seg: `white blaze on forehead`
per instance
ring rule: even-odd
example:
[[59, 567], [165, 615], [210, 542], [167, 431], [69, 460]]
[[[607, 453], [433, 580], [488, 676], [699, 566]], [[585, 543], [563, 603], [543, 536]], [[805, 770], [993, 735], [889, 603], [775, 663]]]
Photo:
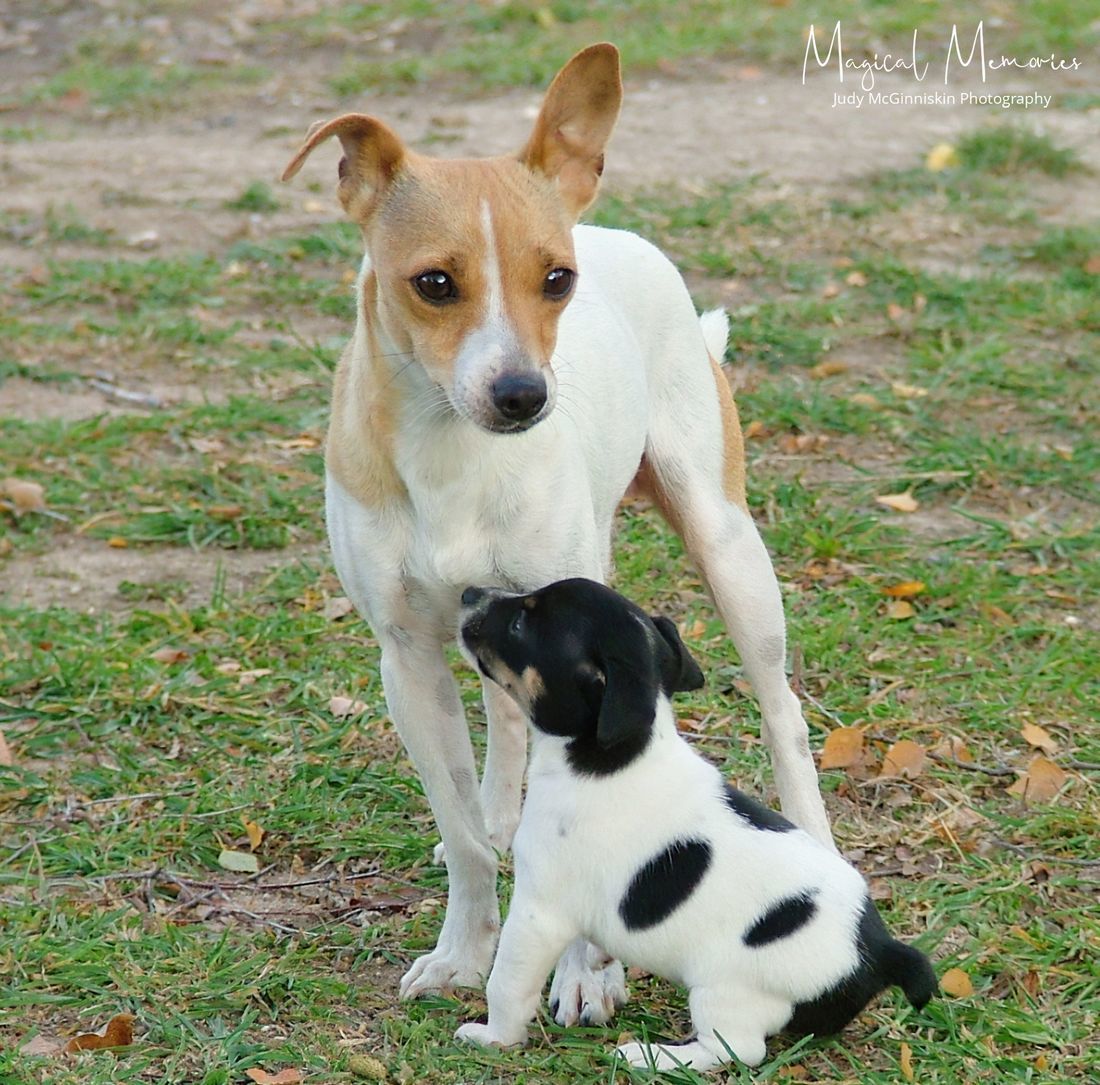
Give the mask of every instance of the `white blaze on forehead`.
[[485, 240], [484, 274], [486, 286], [486, 317], [485, 326], [502, 325], [504, 320], [503, 299], [503, 290], [500, 267], [489, 201], [483, 198], [480, 202], [480, 217], [483, 235]]

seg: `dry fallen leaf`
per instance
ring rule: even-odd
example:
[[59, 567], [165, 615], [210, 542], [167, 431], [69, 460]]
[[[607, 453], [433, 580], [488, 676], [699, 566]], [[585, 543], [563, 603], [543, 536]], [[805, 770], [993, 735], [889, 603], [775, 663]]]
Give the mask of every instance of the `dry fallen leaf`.
[[822, 290], [821, 295], [823, 299], [830, 299], [839, 295], [841, 291], [841, 287], [836, 282], [828, 282]]
[[182, 649], [165, 646], [151, 653], [151, 658], [163, 664], [171, 664], [181, 662], [189, 658], [188, 653]]
[[819, 451], [829, 444], [829, 439], [828, 435], [802, 433], [798, 434], [788, 433], [782, 435], [779, 439], [779, 447], [784, 454], [792, 455], [805, 454]]
[[367, 705], [362, 701], [339, 695], [334, 695], [329, 702], [329, 711], [335, 717], [340, 719], [359, 715], [367, 710]]
[[867, 285], [868, 280], [866, 275], [862, 272], [858, 270], [852, 270], [845, 278], [845, 282], [849, 285], [856, 287], [862, 287]]
[[932, 751], [936, 756], [963, 762], [972, 763], [974, 759], [971, 752], [963, 740], [953, 735], [944, 738]]
[[797, 1081], [804, 1081], [808, 1076], [808, 1070], [804, 1065], [796, 1063], [781, 1067], [779, 1072], [781, 1077], [787, 1079]]
[[892, 620], [906, 620], [912, 618], [916, 612], [912, 604], [906, 600], [902, 599], [894, 599], [887, 602], [885, 609], [886, 617]]
[[1040, 754], [1033, 759], [1026, 772], [1007, 789], [1010, 794], [1018, 795], [1026, 802], [1049, 802], [1056, 797], [1068, 778], [1067, 773], [1056, 764]]
[[912, 399], [925, 397], [929, 394], [927, 389], [909, 384], [904, 382], [895, 382], [891, 384], [891, 391], [897, 397], [903, 399]]
[[911, 740], [900, 740], [889, 747], [885, 755], [879, 775], [881, 777], [899, 776], [913, 779], [923, 771], [926, 761], [926, 751], [922, 745]]
[[875, 502], [896, 511], [908, 513], [916, 511], [920, 507], [918, 502], [909, 490], [902, 493], [879, 495], [875, 497]]
[[5, 738], [2, 730], [0, 730], [0, 767], [10, 767], [14, 765], [14, 759], [10, 748]]
[[941, 142], [933, 147], [927, 155], [925, 163], [926, 169], [933, 172], [939, 172], [959, 165], [959, 157], [954, 145], [945, 142]]
[[821, 754], [820, 769], [843, 768], [851, 767], [859, 762], [863, 751], [863, 730], [858, 727], [843, 727], [832, 730], [827, 736]]
[[127, 1013], [117, 1015], [110, 1020], [103, 1034], [91, 1033], [80, 1034], [69, 1040], [64, 1049], [67, 1054], [83, 1050], [91, 1050], [130, 1046], [133, 1042], [133, 1023], [136, 1017]]
[[39, 484], [15, 478], [7, 478], [0, 485], [0, 495], [4, 496], [10, 500], [13, 509], [17, 515], [30, 511], [43, 510], [46, 505], [44, 488]]
[[896, 303], [892, 302], [887, 305], [887, 316], [889, 320], [896, 323], [902, 321], [908, 315], [908, 311], [902, 306]]
[[1055, 754], [1058, 749], [1058, 743], [1045, 729], [1038, 725], [1028, 722], [1023, 725], [1020, 731], [1021, 735], [1028, 744], [1041, 750], [1047, 754]]
[[328, 621], [336, 621], [352, 613], [354, 608], [349, 598], [342, 596], [327, 598], [322, 610], [322, 616]]
[[258, 1067], [246, 1069], [245, 1075], [258, 1085], [300, 1085], [302, 1078], [301, 1072], [291, 1067], [272, 1074]]
[[924, 582], [917, 580], [912, 581], [906, 581], [887, 586], [883, 590], [884, 594], [896, 599], [911, 599], [927, 590]]
[[243, 825], [247, 834], [252, 852], [257, 851], [261, 844], [265, 834], [265, 830], [256, 822], [246, 818], [242, 818]]
[[1094, 275], [1100, 275], [1100, 252], [1089, 257], [1083, 266], [1083, 269], [1086, 273]]
[[21, 1045], [19, 1049], [20, 1053], [29, 1056], [54, 1057], [62, 1051], [62, 1045], [60, 1041], [39, 1035]]
[[962, 969], [955, 967], [946, 971], [940, 978], [940, 987], [945, 994], [958, 998], [967, 997], [973, 994], [974, 988], [969, 975]]
[[219, 853], [218, 862], [221, 867], [236, 872], [254, 874], [259, 872], [259, 862], [256, 856], [249, 852], [244, 852], [228, 849], [224, 849]]
[[753, 439], [762, 438], [768, 436], [770, 431], [762, 420], [758, 419], [753, 419], [744, 427], [743, 436], [746, 439]]
[[847, 372], [850, 367], [848, 363], [837, 359], [833, 360], [826, 360], [812, 367], [809, 371], [811, 377], [819, 379], [841, 374]]
[[899, 1060], [901, 1072], [907, 1081], [915, 1081], [915, 1076], [912, 1061], [912, 1054], [910, 1046], [906, 1042], [901, 1042], [900, 1047]]

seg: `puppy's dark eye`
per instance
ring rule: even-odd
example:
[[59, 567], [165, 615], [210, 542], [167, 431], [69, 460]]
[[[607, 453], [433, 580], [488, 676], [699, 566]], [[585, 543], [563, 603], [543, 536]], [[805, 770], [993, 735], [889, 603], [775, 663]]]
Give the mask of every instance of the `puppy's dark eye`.
[[412, 283], [418, 294], [426, 300], [434, 304], [444, 304], [458, 299], [458, 290], [451, 276], [441, 270], [433, 269], [418, 274], [412, 279]]
[[520, 610], [512, 620], [509, 627], [509, 633], [513, 636], [520, 636], [523, 631], [525, 612]]
[[547, 298], [558, 300], [565, 298], [571, 292], [575, 279], [575, 272], [568, 268], [562, 267], [550, 271], [544, 280], [543, 287], [543, 293]]

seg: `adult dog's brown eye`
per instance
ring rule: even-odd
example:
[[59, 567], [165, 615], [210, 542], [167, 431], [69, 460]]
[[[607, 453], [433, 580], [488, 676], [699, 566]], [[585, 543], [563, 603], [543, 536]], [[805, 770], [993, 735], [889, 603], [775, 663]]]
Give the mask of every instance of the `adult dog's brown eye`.
[[553, 270], [547, 274], [543, 284], [543, 292], [545, 296], [552, 299], [559, 300], [567, 296], [572, 289], [575, 279], [575, 272], [568, 268], [561, 267]]
[[426, 271], [415, 276], [412, 281], [414, 287], [421, 297], [434, 304], [443, 304], [457, 299], [458, 295], [457, 287], [449, 274], [437, 269]]

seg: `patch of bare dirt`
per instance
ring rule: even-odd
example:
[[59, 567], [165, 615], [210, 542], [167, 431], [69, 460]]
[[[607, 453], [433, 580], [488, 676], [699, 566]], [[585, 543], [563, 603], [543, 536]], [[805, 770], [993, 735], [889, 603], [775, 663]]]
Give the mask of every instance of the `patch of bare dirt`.
[[[231, 598], [250, 592], [283, 568], [303, 560], [325, 561], [325, 549], [318, 543], [272, 551], [238, 550], [193, 550], [177, 547], [114, 549], [103, 541], [74, 536], [60, 536], [47, 554], [13, 557], [6, 562], [0, 586], [0, 605], [11, 607], [63, 607], [84, 613], [129, 611], [136, 606], [157, 608], [165, 604], [158, 599], [166, 589], [185, 607], [199, 606], [211, 601], [218, 577], [224, 577], [224, 594]], [[138, 586], [124, 594], [119, 588], [124, 582]], [[153, 601], [140, 598], [146, 588]]]

